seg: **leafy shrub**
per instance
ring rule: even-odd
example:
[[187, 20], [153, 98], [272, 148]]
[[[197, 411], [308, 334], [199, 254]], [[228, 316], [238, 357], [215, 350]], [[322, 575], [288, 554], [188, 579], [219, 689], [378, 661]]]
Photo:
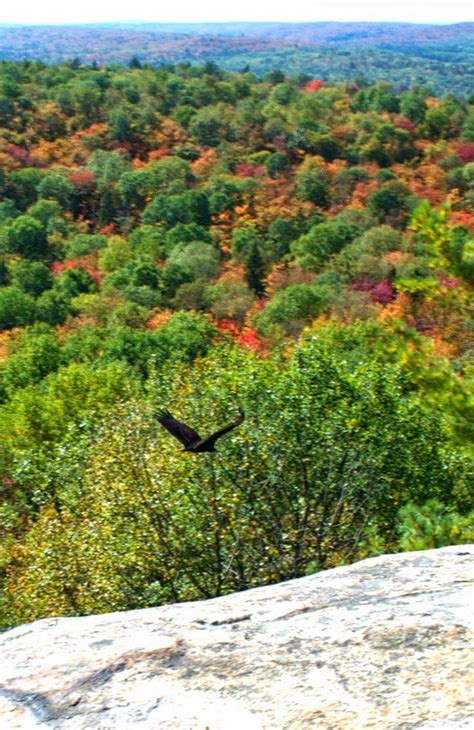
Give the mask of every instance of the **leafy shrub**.
[[399, 548], [404, 551], [432, 549], [450, 545], [468, 543], [474, 541], [474, 511], [466, 516], [462, 516], [436, 499], [432, 499], [419, 506], [409, 502], [400, 509], [400, 520], [398, 526], [398, 531], [400, 535]]

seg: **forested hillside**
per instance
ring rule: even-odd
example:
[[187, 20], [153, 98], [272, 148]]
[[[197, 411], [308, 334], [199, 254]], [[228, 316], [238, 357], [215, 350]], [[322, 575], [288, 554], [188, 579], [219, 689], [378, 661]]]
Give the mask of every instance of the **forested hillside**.
[[474, 23], [461, 23], [448, 25], [366, 22], [318, 22], [314, 23], [183, 23], [169, 24], [135, 23], [57, 26], [0, 26], [0, 60], [40, 60], [50, 63], [60, 63], [77, 58], [83, 63], [104, 65], [114, 63], [128, 64], [134, 59], [157, 66], [170, 63], [214, 61], [227, 70], [242, 71], [245, 67], [260, 75], [281, 68], [285, 73], [332, 82], [351, 81], [356, 77], [371, 82], [384, 81], [392, 83], [397, 91], [403, 91], [414, 85], [426, 85], [437, 95], [452, 93], [466, 97], [472, 94], [474, 86]]
[[[49, 615], [74, 615], [209, 597], [315, 571], [383, 552], [436, 546], [472, 540], [473, 341], [472, 290], [474, 279], [474, 112], [472, 104], [449, 93], [438, 99], [424, 86], [397, 93], [388, 83], [331, 83], [273, 72], [259, 79], [250, 72], [230, 73], [213, 64], [142, 67], [136, 59], [128, 68], [3, 62], [0, 66], [0, 612], [3, 627]], [[175, 440], [156, 421], [157, 408], [165, 407], [204, 433], [230, 420], [242, 405], [246, 422], [219, 442], [217, 456], [183, 454]]]

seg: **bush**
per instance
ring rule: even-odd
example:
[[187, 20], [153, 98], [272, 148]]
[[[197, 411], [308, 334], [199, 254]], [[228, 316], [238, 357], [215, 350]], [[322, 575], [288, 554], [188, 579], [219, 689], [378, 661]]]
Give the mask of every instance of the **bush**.
[[436, 499], [432, 499], [419, 506], [409, 502], [401, 508], [399, 514], [398, 532], [400, 536], [399, 543], [399, 549], [407, 551], [433, 549], [446, 546], [474, 542], [474, 511], [466, 516], [462, 516]]

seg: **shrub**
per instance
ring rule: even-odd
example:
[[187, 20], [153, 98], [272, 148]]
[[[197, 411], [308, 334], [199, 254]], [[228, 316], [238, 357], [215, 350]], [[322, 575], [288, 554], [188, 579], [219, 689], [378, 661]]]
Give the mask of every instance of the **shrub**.
[[436, 499], [432, 499], [419, 506], [410, 502], [400, 509], [398, 527], [399, 537], [399, 548], [404, 551], [423, 550], [458, 544], [474, 542], [474, 511], [466, 516], [462, 516]]

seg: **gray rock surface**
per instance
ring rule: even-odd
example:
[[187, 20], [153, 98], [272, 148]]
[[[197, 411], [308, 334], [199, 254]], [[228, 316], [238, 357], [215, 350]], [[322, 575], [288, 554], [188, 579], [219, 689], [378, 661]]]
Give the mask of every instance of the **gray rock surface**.
[[88, 617], [47, 619], [0, 634], [0, 729], [30, 729], [36, 728], [124, 730], [128, 728], [202, 730], [390, 729], [443, 730], [473, 727], [472, 676], [469, 671], [472, 629], [474, 546], [458, 546], [437, 550], [383, 556], [297, 580], [206, 601]]

